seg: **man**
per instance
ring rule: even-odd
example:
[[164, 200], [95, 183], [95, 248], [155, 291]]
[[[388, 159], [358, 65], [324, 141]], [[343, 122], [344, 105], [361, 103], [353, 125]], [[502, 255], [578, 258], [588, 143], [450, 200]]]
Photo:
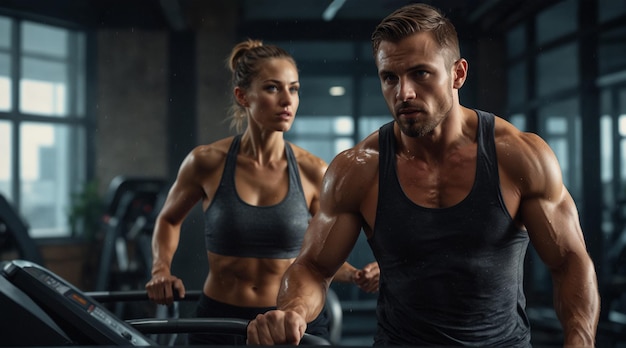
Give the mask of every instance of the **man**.
[[278, 310], [259, 315], [248, 327], [248, 344], [297, 344], [310, 320], [322, 309], [326, 290], [335, 272], [349, 254], [362, 228], [380, 266], [380, 285], [377, 311], [378, 329], [373, 342], [377, 345], [414, 345], [520, 347], [530, 346], [530, 329], [526, 315], [523, 288], [523, 262], [529, 240], [551, 272], [554, 291], [554, 307], [564, 329], [564, 345], [593, 347], [598, 318], [599, 300], [594, 266], [586, 250], [575, 204], [563, 183], [557, 159], [546, 143], [536, 135], [521, 132], [498, 116], [460, 106], [458, 92], [467, 78], [468, 62], [460, 56], [457, 34], [452, 24], [435, 9], [423, 4], [411, 4], [396, 11], [382, 21], [372, 35], [373, 50], [383, 93], [394, 120], [333, 160], [324, 178], [320, 210], [309, 225], [301, 253], [285, 275], [278, 298]]

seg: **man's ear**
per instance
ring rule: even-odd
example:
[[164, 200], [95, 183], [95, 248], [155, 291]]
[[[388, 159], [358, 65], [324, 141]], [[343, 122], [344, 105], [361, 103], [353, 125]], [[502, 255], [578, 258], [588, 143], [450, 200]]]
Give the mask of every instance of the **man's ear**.
[[468, 68], [468, 62], [464, 58], [460, 58], [455, 62], [453, 64], [452, 70], [453, 84], [453, 88], [458, 89], [462, 87], [464, 83], [467, 78]]
[[235, 87], [234, 92], [235, 98], [238, 103], [242, 106], [244, 107], [248, 107], [250, 105], [249, 104], [246, 97], [245, 91], [239, 87]]

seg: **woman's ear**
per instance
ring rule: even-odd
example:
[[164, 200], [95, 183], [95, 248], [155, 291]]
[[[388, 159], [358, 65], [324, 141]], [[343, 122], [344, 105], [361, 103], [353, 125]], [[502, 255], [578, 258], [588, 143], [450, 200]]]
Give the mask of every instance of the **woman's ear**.
[[245, 91], [239, 87], [235, 87], [234, 92], [235, 98], [238, 103], [242, 106], [244, 107], [248, 107], [250, 105], [249, 104], [246, 97]]

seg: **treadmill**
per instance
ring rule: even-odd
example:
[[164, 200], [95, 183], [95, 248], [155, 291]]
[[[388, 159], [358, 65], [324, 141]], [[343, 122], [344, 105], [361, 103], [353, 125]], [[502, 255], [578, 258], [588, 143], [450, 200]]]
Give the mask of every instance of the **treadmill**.
[[[146, 335], [151, 334], [200, 332], [245, 335], [248, 321], [243, 319], [227, 318], [205, 318], [173, 319], [146, 318], [124, 321], [110, 312], [95, 298], [81, 291], [65, 280], [43, 267], [32, 261], [18, 260], [0, 262], [0, 327], [2, 331], [0, 346], [37, 346], [42, 347], [59, 346], [163, 346]], [[305, 333], [301, 341], [301, 345], [314, 345], [318, 346], [331, 345], [326, 339]]]
[[154, 346], [158, 345], [129, 324], [115, 316], [99, 303], [95, 301], [72, 285], [48, 270], [30, 261], [15, 260], [2, 263], [0, 282], [0, 321], [4, 325], [3, 330], [8, 327], [7, 334], [3, 334], [0, 345], [15, 346], [63, 346], [80, 345], [84, 346], [97, 345], [124, 346]]

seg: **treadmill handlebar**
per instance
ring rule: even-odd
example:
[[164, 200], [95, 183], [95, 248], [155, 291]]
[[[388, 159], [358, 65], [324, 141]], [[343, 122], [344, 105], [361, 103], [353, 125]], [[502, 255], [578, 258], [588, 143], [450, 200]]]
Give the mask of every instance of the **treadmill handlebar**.
[[[181, 318], [177, 319], [135, 319], [125, 321], [143, 334], [170, 333], [189, 333], [196, 332], [222, 334], [240, 335], [245, 336], [247, 330], [248, 320], [232, 318]], [[307, 345], [326, 346], [331, 345], [329, 341], [321, 337], [305, 333], [300, 342], [301, 345]]]
[[[85, 292], [86, 295], [101, 303], [119, 302], [142, 301], [149, 301], [148, 295], [146, 290], [128, 290], [124, 291], [97, 291]], [[186, 292], [185, 298], [180, 298], [177, 292], [175, 292], [174, 301], [197, 301], [202, 294], [202, 290], [191, 290]]]

